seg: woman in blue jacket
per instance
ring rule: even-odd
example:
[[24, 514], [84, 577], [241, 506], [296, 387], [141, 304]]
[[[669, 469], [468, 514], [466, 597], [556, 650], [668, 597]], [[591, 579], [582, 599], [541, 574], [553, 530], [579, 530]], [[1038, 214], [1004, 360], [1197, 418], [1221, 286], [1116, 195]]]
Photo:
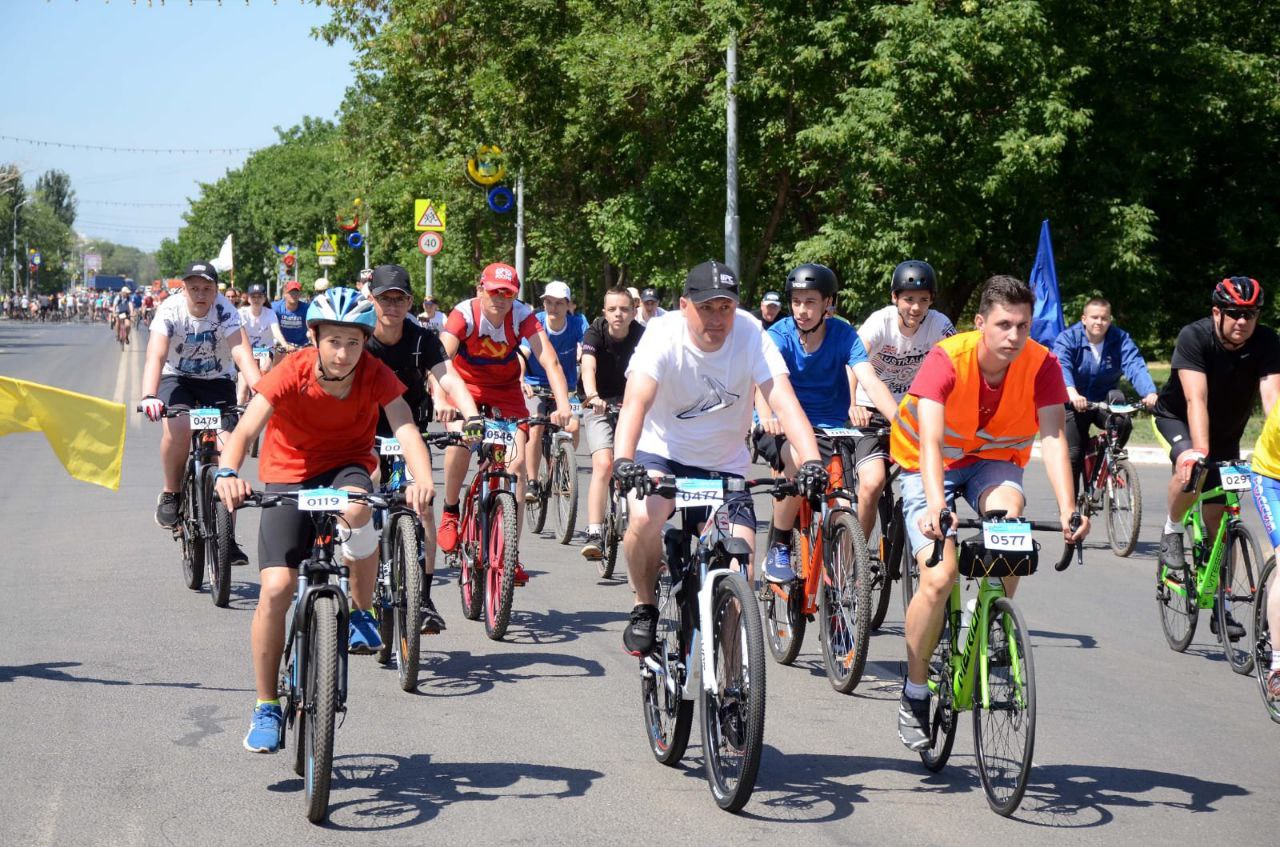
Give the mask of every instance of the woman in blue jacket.
[[[1107, 300], [1096, 296], [1085, 304], [1081, 321], [1062, 332], [1053, 343], [1053, 351], [1059, 360], [1068, 394], [1065, 429], [1077, 490], [1081, 480], [1084, 448], [1092, 425], [1105, 426], [1106, 412], [1102, 410], [1087, 410], [1088, 403], [1107, 401], [1114, 391], [1118, 396], [1118, 383], [1123, 372], [1141, 397], [1141, 402], [1149, 409], [1156, 404], [1157, 390], [1140, 351], [1126, 332], [1112, 325], [1111, 308]], [[1131, 420], [1124, 418], [1119, 430], [1119, 447], [1126, 443], [1131, 430]], [[1122, 395], [1112, 399], [1122, 403]]]

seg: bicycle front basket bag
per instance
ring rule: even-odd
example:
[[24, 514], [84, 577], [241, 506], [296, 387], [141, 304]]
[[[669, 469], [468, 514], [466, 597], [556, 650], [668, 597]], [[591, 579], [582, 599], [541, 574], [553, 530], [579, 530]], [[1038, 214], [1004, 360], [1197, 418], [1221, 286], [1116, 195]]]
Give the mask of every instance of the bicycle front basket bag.
[[990, 551], [985, 548], [980, 534], [962, 542], [958, 562], [958, 570], [961, 575], [970, 578], [1017, 576], [1027, 576], [1035, 573], [1038, 563], [1039, 542], [1033, 541], [1033, 548], [1031, 552]]

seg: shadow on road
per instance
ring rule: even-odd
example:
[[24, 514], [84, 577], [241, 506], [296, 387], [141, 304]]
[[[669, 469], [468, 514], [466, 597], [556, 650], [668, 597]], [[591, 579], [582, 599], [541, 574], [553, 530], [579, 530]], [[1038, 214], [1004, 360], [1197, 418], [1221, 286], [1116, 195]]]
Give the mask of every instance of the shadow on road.
[[606, 625], [626, 621], [629, 614], [618, 611], [562, 611], [551, 609], [547, 613], [513, 610], [507, 640], [516, 643], [547, 644], [558, 644], [573, 641], [585, 634], [606, 631]]
[[[594, 782], [605, 775], [593, 770], [514, 762], [455, 763], [434, 761], [429, 753], [404, 756], [377, 754], [340, 756], [335, 760], [328, 828], [352, 831], [381, 831], [406, 828], [430, 822], [448, 805], [467, 802], [491, 802], [505, 798], [528, 799], [562, 799], [584, 796]], [[269, 790], [280, 792], [301, 792], [303, 780], [295, 778], [269, 785]]]
[[[1092, 636], [1084, 634], [1058, 632], [1033, 629], [1030, 633], [1034, 640], [1033, 647], [1070, 647], [1076, 649], [1096, 649], [1098, 645], [1096, 639]], [[1056, 641], [1074, 641], [1076, 644], [1066, 644], [1052, 643]]]
[[255, 611], [260, 594], [260, 584], [255, 582], [233, 582], [230, 588], [230, 600], [227, 608], [238, 611]]
[[116, 686], [160, 687], [223, 692], [249, 692], [252, 688], [232, 688], [209, 686], [199, 682], [167, 682], [153, 681], [133, 682], [128, 680], [108, 679], [73, 675], [61, 669], [81, 666], [80, 662], [48, 662], [19, 666], [0, 666], [0, 684], [12, 682], [20, 678], [36, 679], [45, 681]]
[[421, 666], [424, 674], [416, 690], [426, 696], [446, 697], [467, 696], [488, 692], [501, 684], [511, 684], [533, 679], [598, 677], [604, 674], [604, 666], [593, 660], [553, 653], [474, 655], [467, 651], [424, 651]]

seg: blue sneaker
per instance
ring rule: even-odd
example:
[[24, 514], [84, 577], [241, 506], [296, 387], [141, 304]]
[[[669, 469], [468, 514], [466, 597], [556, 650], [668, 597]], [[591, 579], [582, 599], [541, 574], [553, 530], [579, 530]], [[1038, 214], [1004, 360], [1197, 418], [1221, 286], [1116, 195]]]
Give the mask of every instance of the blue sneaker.
[[779, 544], [774, 544], [770, 549], [767, 555], [764, 567], [765, 578], [771, 583], [786, 584], [794, 581], [798, 578], [791, 566], [790, 557], [790, 549], [787, 545]]
[[353, 610], [350, 615], [350, 630], [349, 653], [356, 654], [371, 654], [381, 649], [383, 645], [379, 632], [378, 622], [370, 611]]
[[254, 711], [250, 728], [243, 742], [245, 749], [251, 752], [266, 753], [275, 753], [280, 749], [283, 720], [283, 716], [279, 705], [270, 703], [257, 706]]

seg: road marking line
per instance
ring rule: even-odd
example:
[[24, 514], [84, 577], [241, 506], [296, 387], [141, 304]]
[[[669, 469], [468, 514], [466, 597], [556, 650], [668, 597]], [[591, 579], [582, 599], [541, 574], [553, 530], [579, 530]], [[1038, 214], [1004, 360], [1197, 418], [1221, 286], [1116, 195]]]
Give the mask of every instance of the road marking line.
[[122, 403], [124, 399], [128, 374], [128, 358], [121, 352], [113, 397], [113, 402]]

